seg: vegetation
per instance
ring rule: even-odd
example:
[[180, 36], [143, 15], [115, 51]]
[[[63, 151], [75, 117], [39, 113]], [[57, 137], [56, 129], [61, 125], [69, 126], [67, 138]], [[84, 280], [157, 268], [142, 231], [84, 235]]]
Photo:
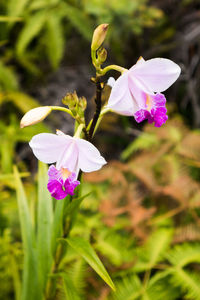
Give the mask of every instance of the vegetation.
[[[199, 64], [198, 42], [191, 34], [183, 53], [178, 51], [177, 44], [183, 45], [179, 38], [181, 23], [189, 30], [187, 14], [194, 17], [190, 24], [195, 25], [198, 19], [193, 11], [200, 9], [198, 1], [178, 1], [175, 13], [169, 2], [140, 0], [134, 1], [113, 1], [37, 0], [32, 1], [22, 0], [3, 0], [0, 4], [0, 106], [1, 113], [0, 133], [0, 299], [33, 300], [40, 299], [47, 283], [54, 276], [53, 280], [56, 284], [56, 299], [81, 300], [126, 300], [200, 299], [200, 154], [200, 146], [198, 90]], [[112, 46], [111, 55], [118, 62], [122, 61], [129, 66], [137, 59], [141, 50], [147, 57], [161, 55], [171, 58], [176, 57], [183, 68], [183, 76], [179, 84], [169, 94], [169, 119], [164, 127], [158, 129], [146, 124], [143, 128], [133, 125], [133, 119], [128, 120], [122, 117], [108, 115], [99, 130], [100, 139], [94, 140], [108, 156], [109, 165], [95, 173], [84, 175], [85, 184], [81, 192], [82, 196], [77, 195], [71, 203], [69, 197], [62, 201], [52, 201], [45, 187], [47, 181], [46, 166], [40, 162], [36, 176], [36, 162], [30, 154], [27, 143], [36, 133], [52, 131], [48, 123], [42, 123], [21, 130], [18, 125], [22, 115], [31, 109], [43, 104], [34, 94], [35, 86], [48, 84], [48, 76], [63, 67], [72, 64], [78, 67], [78, 58], [83, 59], [83, 63], [87, 62], [89, 53], [83, 58], [91, 40], [93, 30], [99, 23], [111, 23], [107, 44], [108, 48]], [[60, 242], [65, 250], [57, 273], [52, 274], [52, 256]], [[64, 220], [69, 220], [70, 235], [66, 240], [62, 228]], [[106, 86], [103, 98], [107, 99], [110, 89]], [[55, 117], [51, 120], [55, 129], [58, 122]], [[93, 108], [90, 104], [87, 110], [88, 115]], [[35, 284], [39, 289], [32, 289]]]

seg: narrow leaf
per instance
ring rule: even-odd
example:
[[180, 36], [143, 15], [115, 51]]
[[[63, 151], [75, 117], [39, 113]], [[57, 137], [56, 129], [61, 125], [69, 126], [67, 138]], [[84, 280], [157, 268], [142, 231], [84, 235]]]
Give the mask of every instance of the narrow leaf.
[[50, 15], [47, 21], [47, 38], [46, 40], [47, 54], [51, 63], [52, 67], [54, 68], [58, 67], [59, 63], [62, 58], [64, 50], [64, 38], [62, 26], [61, 22], [61, 18], [54, 12], [55, 13]]
[[47, 276], [50, 270], [52, 260], [51, 249], [51, 238], [52, 220], [53, 214], [52, 201], [53, 201], [47, 189], [47, 180], [48, 182], [47, 173], [47, 167], [45, 163], [39, 162], [38, 177], [38, 215], [37, 240], [38, 262], [38, 266], [39, 278], [42, 288], [43, 288], [46, 282]]
[[63, 11], [68, 19], [71, 23], [87, 40], [91, 40], [93, 32], [92, 31], [92, 25], [90, 21], [89, 16], [79, 9], [65, 2], [66, 3], [62, 3]]
[[115, 290], [115, 286], [106, 270], [96, 253], [92, 247], [89, 243], [89, 242], [84, 239], [80, 237], [71, 237], [64, 240], [63, 238], [63, 241], [66, 241], [74, 250], [76, 252], [84, 258], [85, 260], [97, 273], [113, 290]]
[[66, 299], [67, 300], [81, 300], [81, 299], [76, 289], [72, 280], [68, 274], [64, 274], [63, 272], [62, 276], [64, 285], [64, 291]]
[[40, 287], [38, 281], [36, 253], [35, 252], [35, 238], [31, 222], [31, 219], [28, 208], [27, 200], [21, 180], [18, 171], [16, 167], [14, 167], [14, 171], [16, 186], [17, 198], [19, 213], [20, 223], [22, 235], [23, 248], [24, 252], [24, 259], [23, 276], [22, 291], [21, 300], [25, 300], [29, 299], [30, 300], [41, 299], [40, 291]]
[[42, 28], [46, 20], [46, 13], [45, 11], [41, 11], [31, 16], [30, 17], [25, 25], [25, 26], [21, 32], [20, 31], [19, 39], [18, 39], [16, 51], [18, 56], [23, 56], [24, 53], [27, 47], [32, 40], [38, 35]]

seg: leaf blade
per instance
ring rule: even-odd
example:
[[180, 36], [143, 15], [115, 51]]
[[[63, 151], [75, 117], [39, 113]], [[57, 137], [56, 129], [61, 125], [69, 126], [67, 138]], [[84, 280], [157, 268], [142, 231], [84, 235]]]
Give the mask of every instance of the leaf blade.
[[48, 272], [49, 273], [52, 261], [51, 248], [51, 236], [52, 222], [53, 214], [52, 199], [47, 189], [47, 180], [48, 182], [47, 173], [47, 165], [39, 161], [38, 176], [38, 218], [37, 222], [38, 226], [37, 231], [37, 243], [38, 265], [39, 278], [42, 288], [43, 288], [46, 282]]
[[96, 272], [114, 291], [115, 289], [115, 288], [114, 284], [106, 270], [96, 253], [92, 247], [89, 243], [89, 242], [84, 239], [80, 237], [70, 237], [65, 240], [64, 238], [63, 241], [67, 242], [75, 251], [76, 252], [84, 258], [84, 259]]

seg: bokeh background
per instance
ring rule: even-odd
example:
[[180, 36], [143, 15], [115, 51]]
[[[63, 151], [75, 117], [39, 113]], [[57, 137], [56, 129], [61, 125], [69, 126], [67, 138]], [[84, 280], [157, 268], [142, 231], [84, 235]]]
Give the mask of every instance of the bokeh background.
[[[166, 93], [168, 103], [169, 121], [159, 129], [145, 123], [137, 125], [134, 119], [111, 114], [106, 116], [94, 140], [95, 144], [109, 163], [102, 170], [85, 176], [84, 192], [93, 191], [83, 202], [75, 231], [90, 238], [93, 245], [117, 286], [117, 292], [113, 293], [79, 257], [69, 256], [64, 262], [64, 267], [71, 275], [71, 283], [77, 291], [78, 298], [68, 300], [84, 299], [89, 300], [125, 300], [142, 299], [147, 300], [200, 299], [200, 119], [200, 0], [195, 0], [46, 0], [0, 0], [0, 213], [0, 299], [8, 300], [13, 299], [19, 300], [23, 255], [13, 172], [13, 165], [18, 165], [29, 200], [29, 205], [33, 224], [36, 217], [36, 193], [37, 163], [27, 143], [33, 135], [42, 132], [54, 132], [58, 128], [68, 134], [73, 134], [73, 121], [60, 112], [52, 113], [45, 122], [23, 129], [19, 128], [20, 119], [29, 109], [42, 105], [60, 105], [65, 94], [76, 90], [79, 96], [84, 96], [88, 99], [87, 120], [91, 117], [95, 108], [93, 99], [95, 90], [90, 78], [94, 73], [90, 58], [90, 43], [93, 31], [98, 24], [105, 23], [110, 24], [105, 46], [108, 51], [108, 59], [106, 63], [114, 63], [129, 69], [141, 55], [146, 59], [154, 57], [166, 57], [178, 63], [182, 70], [180, 78]], [[62, 290], [57, 294], [57, 299], [67, 299]], [[110, 90], [106, 87], [103, 95], [104, 99], [108, 98]], [[109, 74], [117, 78], [118, 74], [114, 71]]]

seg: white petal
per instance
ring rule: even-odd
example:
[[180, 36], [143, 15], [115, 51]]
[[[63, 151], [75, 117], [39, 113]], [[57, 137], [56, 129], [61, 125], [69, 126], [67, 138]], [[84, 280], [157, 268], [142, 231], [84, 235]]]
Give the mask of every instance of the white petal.
[[108, 101], [107, 107], [118, 113], [123, 114], [121, 115], [126, 115], [130, 116], [134, 114], [137, 109], [136, 106], [134, 99], [131, 95], [128, 84], [128, 72], [125, 72], [124, 74], [119, 77], [116, 81], [114, 86], [112, 89], [111, 94]]
[[105, 159], [103, 158], [98, 150], [94, 145], [89, 142], [82, 139], [76, 139], [76, 143], [78, 147], [79, 152], [78, 165], [80, 169], [84, 172], [90, 172], [98, 170], [106, 163]]
[[107, 85], [111, 87], [112, 89], [116, 81], [113, 77], [109, 77], [108, 82], [107, 80]]
[[29, 144], [32, 149], [35, 156], [41, 161], [45, 163], [53, 163], [59, 160], [67, 146], [71, 143], [71, 137], [66, 135], [64, 136], [59, 136], [54, 134], [48, 133], [40, 133], [42, 134], [35, 135], [31, 140]]
[[137, 84], [139, 88], [143, 90], [144, 92], [152, 94], [152, 92], [160, 92], [164, 91], [168, 88], [176, 81], [180, 74], [181, 70], [179, 66], [171, 60], [163, 58], [155, 58], [146, 61], [142, 63], [139, 63], [135, 65], [128, 71], [129, 75], [133, 81]]
[[63, 152], [62, 153], [62, 154], [57, 161], [56, 168], [58, 169], [62, 168], [60, 167], [67, 168], [70, 172], [74, 172], [76, 173], [78, 162], [78, 148], [76, 144], [76, 142], [74, 138], [71, 138], [70, 143], [65, 147]]

